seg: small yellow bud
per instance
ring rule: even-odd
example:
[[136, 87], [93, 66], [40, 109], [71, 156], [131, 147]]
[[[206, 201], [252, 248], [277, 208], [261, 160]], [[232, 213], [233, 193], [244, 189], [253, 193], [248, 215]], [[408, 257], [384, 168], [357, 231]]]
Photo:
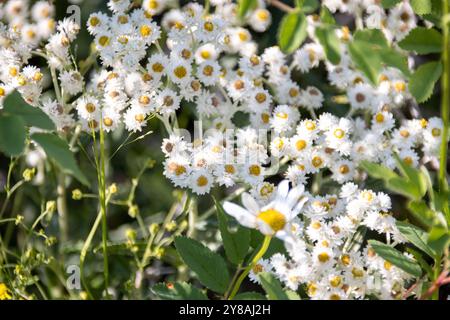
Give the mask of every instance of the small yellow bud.
[[110, 194], [114, 194], [118, 192], [118, 188], [116, 184], [114, 183], [110, 185], [109, 188], [109, 192]]
[[34, 168], [28, 168], [24, 170], [23, 175], [23, 179], [27, 182], [31, 181], [34, 177], [36, 172], [36, 169]]
[[149, 228], [150, 235], [151, 233], [152, 235], [157, 233], [159, 230], [159, 225], [156, 223], [152, 223]]
[[168, 223], [165, 228], [166, 228], [166, 230], [170, 232], [174, 231], [177, 227], [177, 223], [174, 221], [172, 221]]
[[53, 213], [56, 209], [56, 202], [54, 201], [48, 201], [46, 204], [46, 209], [47, 213]]
[[161, 259], [165, 252], [165, 249], [163, 248], [159, 248], [155, 250], [154, 255], [157, 259]]
[[72, 199], [75, 200], [81, 200], [83, 197], [83, 193], [78, 189], [74, 189], [72, 192]]
[[130, 217], [135, 218], [139, 212], [139, 209], [137, 205], [133, 205], [129, 207], [128, 213]]

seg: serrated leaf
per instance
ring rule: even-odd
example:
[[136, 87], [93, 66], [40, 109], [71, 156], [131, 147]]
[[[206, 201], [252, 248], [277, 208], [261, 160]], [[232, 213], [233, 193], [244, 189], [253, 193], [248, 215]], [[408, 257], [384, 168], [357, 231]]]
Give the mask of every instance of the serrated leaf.
[[0, 114], [0, 151], [4, 152], [7, 156], [17, 156], [21, 154], [25, 148], [26, 134], [25, 121], [20, 117], [15, 115], [5, 114]]
[[325, 55], [330, 62], [335, 65], [340, 63], [341, 57], [340, 51], [341, 47], [340, 46], [340, 42], [333, 27], [317, 27], [315, 33], [316, 36], [323, 48], [325, 53]]
[[397, 227], [403, 236], [414, 245], [421, 250], [427, 254], [432, 258], [436, 257], [433, 249], [427, 245], [427, 233], [411, 224], [400, 221], [396, 222]]
[[413, 51], [419, 54], [438, 53], [442, 51], [442, 34], [435, 29], [422, 27], [417, 27], [410, 32], [405, 38], [398, 43], [401, 48], [408, 51]]
[[261, 284], [265, 291], [269, 300], [289, 300], [289, 297], [283, 289], [283, 288], [279, 280], [275, 278], [275, 277], [272, 273], [262, 272], [258, 274]]
[[426, 194], [428, 188], [428, 184], [426, 175], [424, 174], [422, 170], [417, 169], [409, 165], [402, 160], [400, 158], [396, 153], [394, 155], [397, 165], [401, 172], [404, 177], [405, 177], [416, 186], [419, 196], [422, 197]]
[[230, 280], [230, 278], [226, 263], [222, 257], [197, 241], [196, 240], [184, 237], [177, 237], [175, 240], [175, 245], [178, 252], [183, 260], [190, 269], [195, 272], [200, 282], [205, 286], [212, 290], [222, 294], [227, 290]]
[[5, 98], [4, 103], [4, 111], [10, 114], [16, 115], [21, 117], [29, 127], [37, 127], [46, 130], [52, 131], [56, 129], [55, 125], [51, 119], [40, 109], [38, 107], [34, 107], [25, 102], [20, 93], [16, 91], [14, 91]]
[[74, 155], [70, 149], [66, 141], [54, 134], [46, 133], [35, 133], [30, 138], [40, 145], [45, 152], [49, 158], [53, 159], [62, 169], [74, 177], [84, 185], [89, 186], [89, 182], [83, 173], [78, 166], [75, 159]]
[[207, 296], [203, 292], [197, 288], [187, 283], [184, 282], [171, 284], [159, 283], [153, 286], [151, 291], [160, 298], [164, 300], [208, 300]]
[[238, 294], [232, 299], [235, 300], [268, 300], [262, 294], [255, 292], [245, 292], [243, 293]]
[[256, 7], [257, 3], [257, 0], [239, 0], [238, 3], [238, 14], [240, 18], [244, 18], [248, 11]]
[[398, 175], [392, 170], [385, 166], [367, 161], [361, 161], [360, 165], [371, 177], [384, 180], [388, 180], [392, 178], [398, 177]]
[[433, 92], [436, 83], [439, 79], [442, 73], [442, 64], [439, 62], [430, 62], [420, 66], [413, 74], [410, 79], [409, 85], [409, 89], [411, 93], [415, 98], [417, 102], [421, 103], [427, 101], [431, 96]]
[[418, 263], [402, 254], [401, 252], [392, 247], [388, 245], [375, 240], [368, 240], [370, 245], [377, 254], [385, 260], [389, 262], [406, 272], [416, 277], [420, 277], [422, 275], [422, 271]]
[[221, 204], [214, 197], [214, 200], [218, 217], [219, 227], [224, 246], [225, 252], [229, 261], [235, 264], [238, 264], [242, 263], [246, 255], [247, 255], [250, 244], [250, 230], [242, 227], [237, 227], [237, 231], [233, 232], [228, 229], [228, 220], [225, 212]]
[[410, 4], [413, 10], [417, 15], [421, 15], [428, 14], [432, 13], [432, 4], [430, 0], [410, 0]]
[[278, 42], [281, 50], [286, 53], [291, 53], [298, 49], [306, 38], [307, 36], [307, 23], [306, 18], [304, 14], [299, 12], [293, 12], [285, 15], [282, 20], [279, 28], [278, 35]]

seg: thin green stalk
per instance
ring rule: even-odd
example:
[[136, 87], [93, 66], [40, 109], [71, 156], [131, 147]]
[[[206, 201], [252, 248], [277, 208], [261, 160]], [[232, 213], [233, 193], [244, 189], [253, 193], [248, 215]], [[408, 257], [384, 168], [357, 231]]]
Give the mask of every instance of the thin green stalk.
[[[440, 160], [439, 181], [440, 193], [448, 193], [447, 172], [447, 160], [448, 144], [450, 101], [450, 51], [449, 49], [450, 41], [448, 21], [449, 9], [449, 0], [443, 0], [443, 15], [442, 19], [443, 37], [442, 59], [443, 69], [443, 74], [441, 80], [442, 93], [441, 110], [441, 115], [443, 123], [442, 141], [440, 151]], [[444, 197], [445, 201], [445, 208], [448, 207], [448, 201], [447, 197]], [[448, 215], [448, 208], [447, 212]]]
[[235, 296], [239, 290], [242, 283], [252, 269], [257, 263], [264, 255], [269, 247], [272, 237], [270, 236], [265, 236], [263, 243], [261, 247], [248, 266], [247, 266], [234, 285], [230, 295], [226, 297], [228, 300], [232, 300]]
[[99, 189], [100, 209], [102, 217], [102, 241], [104, 266], [104, 270], [105, 292], [108, 298], [109, 276], [109, 268], [108, 261], [107, 244], [108, 237], [107, 222], [107, 216], [106, 193], [106, 188], [105, 177], [106, 173], [105, 160], [105, 141], [104, 132], [102, 128], [100, 128], [100, 156]]

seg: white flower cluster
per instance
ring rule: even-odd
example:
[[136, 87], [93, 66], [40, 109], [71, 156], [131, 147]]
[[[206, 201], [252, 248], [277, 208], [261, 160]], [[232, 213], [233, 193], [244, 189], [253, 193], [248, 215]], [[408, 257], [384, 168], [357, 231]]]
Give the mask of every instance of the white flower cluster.
[[263, 259], [254, 266], [249, 276], [252, 281], [258, 282], [257, 274], [263, 271], [273, 273], [289, 288], [296, 291], [301, 286], [305, 286], [308, 296], [313, 299], [339, 300], [344, 299], [362, 299], [372, 296], [382, 299], [402, 299], [413, 277], [378, 256], [369, 245], [363, 250], [359, 250], [360, 245], [355, 240], [357, 234], [367, 228], [383, 235], [392, 246], [405, 241], [396, 227], [395, 219], [389, 211], [391, 207], [390, 197], [383, 193], [378, 193], [368, 190], [360, 190], [352, 183], [343, 184], [339, 195], [315, 196], [305, 191], [302, 185], [289, 190], [289, 182], [285, 179], [273, 192], [269, 200], [258, 200], [246, 193], [242, 195], [243, 208], [233, 203], [225, 202], [224, 209], [242, 225], [259, 230], [265, 235], [278, 237], [283, 241], [289, 257], [279, 253], [274, 255], [268, 260]]

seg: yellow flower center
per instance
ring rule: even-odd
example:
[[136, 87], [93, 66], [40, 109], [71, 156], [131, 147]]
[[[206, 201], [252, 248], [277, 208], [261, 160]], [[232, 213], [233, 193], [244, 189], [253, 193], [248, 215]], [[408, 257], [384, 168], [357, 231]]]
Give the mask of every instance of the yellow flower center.
[[299, 92], [298, 89], [294, 88], [291, 88], [289, 91], [289, 96], [293, 98], [297, 96], [298, 96]]
[[251, 165], [249, 168], [249, 173], [254, 176], [259, 176], [261, 173], [261, 169], [259, 165]]
[[404, 92], [406, 90], [406, 86], [405, 82], [401, 81], [394, 83], [394, 87], [397, 92]]
[[340, 259], [343, 265], [348, 266], [350, 264], [351, 260], [349, 255], [347, 254], [343, 254]]
[[208, 179], [204, 176], [203, 175], [201, 176], [197, 179], [197, 184], [199, 187], [203, 187], [207, 185], [208, 183]]
[[144, 114], [136, 114], [135, 116], [135, 120], [140, 123], [144, 121], [145, 119], [145, 118]]
[[307, 121], [305, 125], [306, 129], [310, 131], [315, 130], [316, 126], [316, 124], [312, 121]]
[[312, 165], [316, 168], [320, 167], [323, 163], [323, 161], [321, 157], [317, 156], [313, 157], [312, 161]]
[[152, 66], [152, 70], [155, 72], [160, 73], [164, 70], [164, 66], [160, 63], [156, 62], [158, 63], [154, 63]]
[[266, 113], [262, 113], [264, 114], [261, 114], [261, 120], [264, 121], [262, 122], [267, 124], [268, 123], [270, 119], [270, 115]]
[[109, 37], [105, 36], [101, 36], [99, 39], [99, 44], [104, 47], [109, 45], [110, 40]]
[[258, 214], [257, 218], [263, 221], [268, 225], [270, 226], [273, 231], [277, 232], [281, 230], [285, 227], [286, 223], [286, 219], [284, 215], [280, 212], [274, 209], [270, 209], [263, 211]]
[[211, 58], [211, 53], [207, 50], [202, 50], [200, 54], [201, 57], [206, 60]]
[[385, 119], [384, 115], [381, 113], [377, 113], [375, 117], [376, 122], [379, 123], [383, 123]]
[[426, 128], [428, 124], [428, 121], [426, 119], [422, 118], [420, 121], [420, 124], [422, 128]]
[[206, 76], [211, 76], [214, 70], [212, 66], [210, 65], [208, 65], [204, 67], [203, 70], [203, 74]]
[[142, 25], [140, 29], [140, 33], [143, 37], [147, 37], [151, 35], [152, 33], [152, 29], [151, 27], [147, 25]]
[[339, 172], [342, 174], [347, 174], [349, 172], [349, 168], [348, 165], [341, 165], [339, 168]]
[[259, 10], [258, 10], [257, 14], [256, 14], [258, 18], [262, 21], [267, 21], [269, 17], [269, 12], [267, 10], [261, 9]]
[[321, 253], [317, 256], [318, 260], [322, 263], [327, 263], [325, 262], [329, 261], [330, 257], [327, 252], [323, 252]]
[[208, 21], [204, 23], [204, 29], [209, 32], [212, 32], [214, 29], [214, 24], [212, 22]]
[[339, 276], [335, 276], [330, 279], [330, 285], [333, 287], [337, 287], [341, 284], [342, 280], [343, 279]]
[[260, 264], [255, 264], [255, 265], [252, 269], [252, 271], [256, 274], [257, 274], [263, 271], [263, 266]]
[[437, 137], [441, 135], [441, 129], [437, 128], [433, 128], [432, 131], [432, 135], [435, 137]]
[[410, 134], [409, 131], [408, 131], [404, 129], [399, 132], [402, 137], [407, 138], [411, 135]]
[[359, 278], [363, 277], [364, 273], [363, 270], [356, 268], [352, 268], [352, 272], [351, 270], [353, 277], [358, 278]]
[[225, 172], [229, 174], [234, 174], [235, 172], [236, 171], [234, 166], [229, 164], [227, 165], [225, 165]]
[[96, 108], [94, 104], [89, 102], [89, 103], [86, 104], [85, 108], [87, 112], [92, 113], [96, 110]]
[[6, 96], [5, 95], [5, 89], [1, 87], [0, 88], [0, 97]]
[[98, 26], [100, 23], [100, 19], [97, 17], [91, 17], [89, 21], [90, 25], [94, 27]]
[[390, 262], [386, 261], [385, 260], [383, 267], [384, 265], [384, 268], [388, 271], [392, 268], [392, 264]]
[[183, 66], [179, 66], [175, 68], [174, 71], [175, 76], [181, 79], [185, 77], [187, 75], [187, 71], [185, 67]]
[[335, 128], [333, 135], [338, 139], [342, 139], [345, 135], [345, 134], [344, 130], [343, 130], [339, 128], [337, 128], [336, 130]]
[[408, 156], [404, 158], [403, 161], [403, 162], [409, 166], [411, 166], [413, 164], [413, 160], [412, 157]]
[[266, 94], [259, 92], [261, 93], [257, 93], [255, 97], [256, 101], [259, 103], [264, 103], [266, 100], [267, 99]]
[[307, 142], [304, 140], [298, 140], [295, 145], [297, 150], [300, 151], [305, 149], [307, 145]]
[[2, 283], [0, 283], [0, 300], [7, 300], [11, 299], [11, 294], [10, 296], [9, 291], [6, 285]]
[[340, 296], [337, 294], [331, 294], [330, 296], [330, 300], [341, 300]]
[[282, 119], [286, 119], [288, 118], [288, 114], [284, 112], [278, 112], [276, 115], [277, 117]]
[[111, 118], [107, 117], [106, 116], [103, 120], [104, 125], [107, 127], [111, 127], [113, 124], [113, 120]]

